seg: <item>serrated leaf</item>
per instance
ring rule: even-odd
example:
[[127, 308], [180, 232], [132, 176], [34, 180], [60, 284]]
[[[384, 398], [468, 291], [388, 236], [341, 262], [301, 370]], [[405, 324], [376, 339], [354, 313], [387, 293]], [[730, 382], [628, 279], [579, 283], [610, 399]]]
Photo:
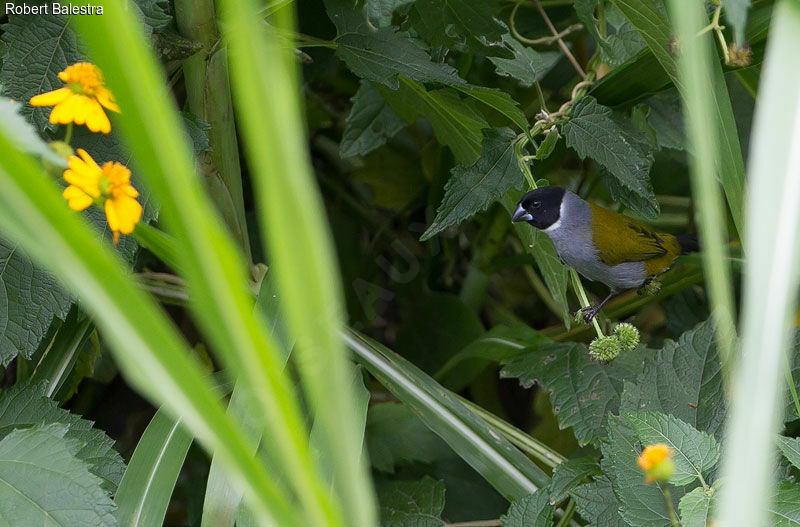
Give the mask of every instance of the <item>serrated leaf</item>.
[[502, 378], [518, 378], [522, 386], [529, 387], [535, 382], [548, 391], [560, 428], [572, 427], [579, 444], [584, 445], [605, 436], [604, 423], [609, 412], [618, 412], [624, 379], [633, 377], [640, 366], [627, 364], [623, 356], [608, 365], [603, 365], [596, 361], [592, 361], [585, 346], [575, 343], [543, 344], [505, 361], [500, 374]]
[[405, 405], [389, 402], [370, 406], [367, 417], [365, 436], [370, 461], [375, 469], [392, 474], [398, 464], [417, 461], [429, 463], [442, 458], [453, 456], [452, 450], [435, 434]]
[[701, 487], [698, 487], [693, 490], [682, 497], [678, 506], [680, 517], [682, 527], [706, 527], [708, 524], [709, 514], [713, 507], [714, 498], [716, 494]]
[[621, 16], [612, 4], [604, 6], [606, 31], [605, 38], [598, 31], [594, 13], [599, 0], [576, 0], [574, 6], [576, 13], [584, 26], [598, 45], [602, 61], [613, 67], [620, 66], [638, 54], [645, 46], [644, 42], [632, 26], [623, 19], [619, 20]]
[[722, 377], [713, 324], [709, 319], [683, 334], [677, 341], [666, 340], [662, 349], [646, 358], [643, 371], [634, 381], [626, 382], [621, 402], [621, 409], [627, 411], [656, 411], [673, 415], [694, 427], [711, 434], [716, 434], [724, 423], [726, 403], [722, 382]]
[[522, 130], [527, 130], [528, 124], [526, 117], [519, 107], [517, 102], [511, 98], [509, 94], [496, 89], [477, 87], [470, 87], [456, 86], [454, 87], [466, 95], [493, 109], [506, 117], [515, 124]]
[[442, 527], [446, 524], [440, 518], [445, 502], [445, 488], [444, 483], [425, 476], [419, 481], [403, 481], [393, 482], [379, 489], [380, 514], [382, 527]]
[[673, 485], [681, 486], [691, 483], [706, 471], [714, 467], [719, 458], [719, 446], [713, 436], [697, 430], [687, 423], [673, 416], [657, 412], [623, 412], [623, 415], [633, 427], [642, 445], [648, 445], [660, 443], [668, 445], [674, 452], [673, 459], [675, 466], [675, 471], [669, 480]]
[[502, 45], [501, 39], [506, 30], [495, 18], [499, 18], [499, 12], [502, 6], [494, 0], [475, 2], [471, 0], [416, 0], [412, 12], [412, 24], [415, 30], [428, 42], [433, 46], [460, 47], [482, 55], [491, 54], [508, 54]]
[[779, 436], [777, 439], [777, 445], [783, 454], [795, 467], [800, 468], [800, 438], [790, 438], [783, 436]]
[[42, 383], [38, 384], [18, 383], [0, 394], [0, 437], [4, 437], [15, 429], [28, 428], [39, 424], [60, 423], [67, 427], [66, 438], [80, 441], [81, 446], [75, 452], [77, 457], [88, 464], [90, 471], [101, 479], [103, 487], [110, 491], [115, 490], [121, 479], [125, 469], [121, 456], [114, 449], [114, 442], [101, 430], [92, 428], [93, 423], [58, 407], [57, 403], [44, 395], [46, 386]]
[[208, 134], [211, 129], [211, 125], [190, 112], [182, 111], [183, 123], [185, 128], [191, 145], [195, 154], [212, 151]]
[[655, 131], [658, 145], [662, 148], [669, 148], [683, 150], [686, 145], [681, 102], [677, 91], [673, 89], [661, 93], [649, 98], [646, 103], [650, 108], [647, 118], [648, 122]]
[[445, 186], [445, 193], [434, 220], [422, 236], [421, 241], [427, 240], [446, 229], [461, 222], [486, 208], [511, 189], [521, 187], [524, 177], [517, 163], [513, 148], [513, 142], [516, 135], [508, 128], [486, 130], [484, 134], [483, 149], [480, 157], [471, 167], [457, 166], [452, 169], [450, 178]]
[[538, 490], [534, 493], [512, 503], [507, 513], [499, 518], [502, 522], [503, 527], [551, 527], [553, 523], [553, 518], [554, 508], [547, 490], [543, 488]]
[[5, 367], [17, 354], [29, 359], [40, 345], [54, 319], [65, 319], [72, 301], [70, 297], [48, 273], [36, 267], [19, 248], [0, 239], [0, 363]]
[[589, 520], [589, 527], [627, 527], [628, 525], [621, 517], [619, 511], [620, 506], [614, 493], [610, 479], [605, 475], [597, 477], [593, 482], [574, 488], [570, 493], [576, 504], [576, 509], [583, 519]]
[[20, 113], [22, 105], [4, 97], [0, 97], [0, 127], [18, 150], [39, 156], [50, 163], [60, 167], [66, 168], [66, 161], [51, 150], [48, 146], [39, 136], [30, 123], [25, 120]]
[[411, 3], [415, 0], [367, 0], [365, 7], [366, 13], [369, 20], [373, 26], [381, 28], [391, 26], [393, 12], [397, 9]]
[[496, 74], [503, 76], [510, 76], [517, 80], [522, 87], [530, 87], [544, 76], [555, 64], [561, 58], [561, 54], [556, 52], [538, 52], [531, 48], [524, 45], [507, 33], [502, 36], [502, 41], [510, 50], [513, 54], [513, 58], [493, 57], [487, 57], [496, 67]]
[[569, 121], [563, 125], [562, 131], [566, 138], [567, 145], [575, 150], [581, 158], [591, 158], [607, 169], [611, 175], [615, 177], [621, 185], [629, 189], [640, 198], [653, 202], [657, 205], [652, 188], [649, 183], [649, 174], [652, 158], [642, 147], [648, 143], [641, 131], [632, 126], [623, 128], [618, 120], [615, 120], [610, 109], [599, 104], [593, 97], [587, 96], [578, 100], [572, 107]]
[[556, 466], [553, 473], [549, 490], [552, 502], [557, 503], [566, 498], [572, 490], [584, 483], [589, 477], [596, 476], [600, 476], [602, 472], [597, 461], [591, 458], [573, 458], [565, 461]]
[[[646, 484], [644, 475], [635, 460], [642, 452], [636, 433], [627, 421], [620, 417], [608, 416], [608, 440], [602, 444], [603, 459], [600, 465], [606, 474], [610, 477], [621, 515], [629, 526], [636, 527], [671, 527], [672, 524], [662, 488], [663, 484], [658, 482]], [[673, 506], [677, 508], [678, 500], [685, 494], [681, 488], [672, 488], [670, 492], [673, 502]]]
[[413, 80], [401, 77], [400, 89], [396, 91], [380, 88], [381, 93], [393, 110], [407, 122], [412, 123], [420, 116], [425, 117], [430, 123], [439, 142], [452, 150], [458, 164], [465, 165], [472, 164], [480, 155], [483, 136], [482, 130], [489, 127], [484, 118], [469, 105], [464, 103], [452, 88], [446, 88], [427, 91], [423, 85]]
[[382, 145], [404, 127], [405, 123], [388, 105], [377, 89], [368, 81], [362, 80], [358, 90], [352, 99], [353, 105], [346, 122], [339, 149], [340, 155], [346, 157], [359, 155], [363, 156]]
[[769, 506], [771, 525], [773, 527], [797, 527], [800, 523], [800, 485], [793, 483], [782, 483], [775, 491]]
[[412, 80], [422, 82], [438, 82], [448, 85], [466, 85], [466, 81], [459, 77], [455, 69], [445, 63], [434, 63], [426, 52], [414, 43], [408, 35], [391, 28], [383, 28], [376, 31], [359, 33], [345, 33], [336, 38], [337, 48], [336, 55], [344, 62], [354, 74], [362, 78], [384, 85], [393, 90], [397, 90], [399, 86], [398, 74]]
[[14, 430], [0, 442], [0, 500], [3, 504], [3, 520], [10, 525], [58, 525], [111, 526], [115, 525], [113, 514], [114, 504], [100, 485], [100, 479], [90, 473], [85, 463], [75, 456], [82, 443], [66, 436], [68, 428], [60, 424], [49, 424], [23, 430]]

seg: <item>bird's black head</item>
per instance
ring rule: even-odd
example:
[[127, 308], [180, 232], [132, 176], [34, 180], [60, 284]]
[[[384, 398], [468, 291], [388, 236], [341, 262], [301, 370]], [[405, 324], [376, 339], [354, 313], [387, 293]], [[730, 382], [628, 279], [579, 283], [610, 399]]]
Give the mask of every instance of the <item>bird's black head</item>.
[[524, 195], [520, 201], [517, 208], [512, 217], [512, 222], [519, 222], [526, 221], [532, 225], [540, 229], [546, 229], [552, 225], [560, 219], [560, 209], [563, 198], [566, 192], [564, 188], [556, 186], [548, 186], [546, 187], [541, 187]]

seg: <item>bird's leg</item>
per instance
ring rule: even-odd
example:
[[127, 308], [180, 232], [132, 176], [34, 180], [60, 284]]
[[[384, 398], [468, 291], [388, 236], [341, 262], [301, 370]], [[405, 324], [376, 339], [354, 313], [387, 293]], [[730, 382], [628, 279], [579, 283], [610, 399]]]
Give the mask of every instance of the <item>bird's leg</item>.
[[583, 318], [586, 323], [590, 323], [593, 318], [597, 315], [604, 306], [614, 295], [614, 291], [611, 291], [599, 305], [595, 306], [588, 306], [581, 309], [580, 311], [584, 313]]

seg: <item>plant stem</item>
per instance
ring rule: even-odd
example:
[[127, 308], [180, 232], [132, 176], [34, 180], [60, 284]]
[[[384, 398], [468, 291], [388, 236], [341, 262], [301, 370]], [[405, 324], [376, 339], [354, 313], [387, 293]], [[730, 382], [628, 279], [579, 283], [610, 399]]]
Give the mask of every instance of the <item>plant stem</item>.
[[566, 507], [563, 516], [555, 527], [565, 527], [569, 524], [572, 517], [576, 509], [576, 502], [571, 498], [570, 498]]
[[175, 0], [176, 23], [182, 35], [203, 44], [203, 49], [185, 60], [183, 66], [187, 96], [187, 109], [211, 126], [208, 135], [212, 151], [199, 154], [198, 165], [205, 178], [215, 204], [229, 230], [244, 253], [248, 263], [252, 260], [245, 216], [239, 147], [234, 119], [230, 84], [228, 76], [227, 49], [218, 47], [220, 39], [213, 0]]
[[586, 79], [586, 74], [578, 62], [562, 39], [559, 33], [549, 18], [542, 6], [539, 0], [533, 0], [536, 7], [546, 24], [558, 43], [560, 48], [565, 54], [576, 71], [582, 79]]
[[[581, 308], [587, 308], [591, 305], [577, 273], [574, 269], [570, 268], [570, 274], [573, 285], [573, 288], [581, 304]], [[592, 318], [592, 323], [599, 338], [603, 338], [604, 334], [601, 329], [596, 316]]]
[[672, 527], [680, 527], [681, 525], [675, 512], [673, 502], [672, 504], [671, 494], [668, 488], [666, 486], [662, 489], [669, 515]]
[[795, 407], [798, 417], [800, 417], [800, 403], [795, 385], [793, 378], [791, 367], [788, 357], [784, 354], [783, 361], [783, 365], [786, 379]]
[[66, 129], [64, 138], [64, 142], [68, 144], [70, 144], [73, 132], [73, 123], [71, 122], [66, 125]]

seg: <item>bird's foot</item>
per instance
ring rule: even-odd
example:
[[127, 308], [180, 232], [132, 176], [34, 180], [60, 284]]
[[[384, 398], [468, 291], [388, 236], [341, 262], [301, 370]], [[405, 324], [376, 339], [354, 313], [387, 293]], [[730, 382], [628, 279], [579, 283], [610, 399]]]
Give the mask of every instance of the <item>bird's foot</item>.
[[602, 307], [602, 305], [597, 306], [588, 306], [580, 309], [579, 312], [583, 314], [583, 319], [586, 324], [590, 323], [594, 317], [598, 314]]

